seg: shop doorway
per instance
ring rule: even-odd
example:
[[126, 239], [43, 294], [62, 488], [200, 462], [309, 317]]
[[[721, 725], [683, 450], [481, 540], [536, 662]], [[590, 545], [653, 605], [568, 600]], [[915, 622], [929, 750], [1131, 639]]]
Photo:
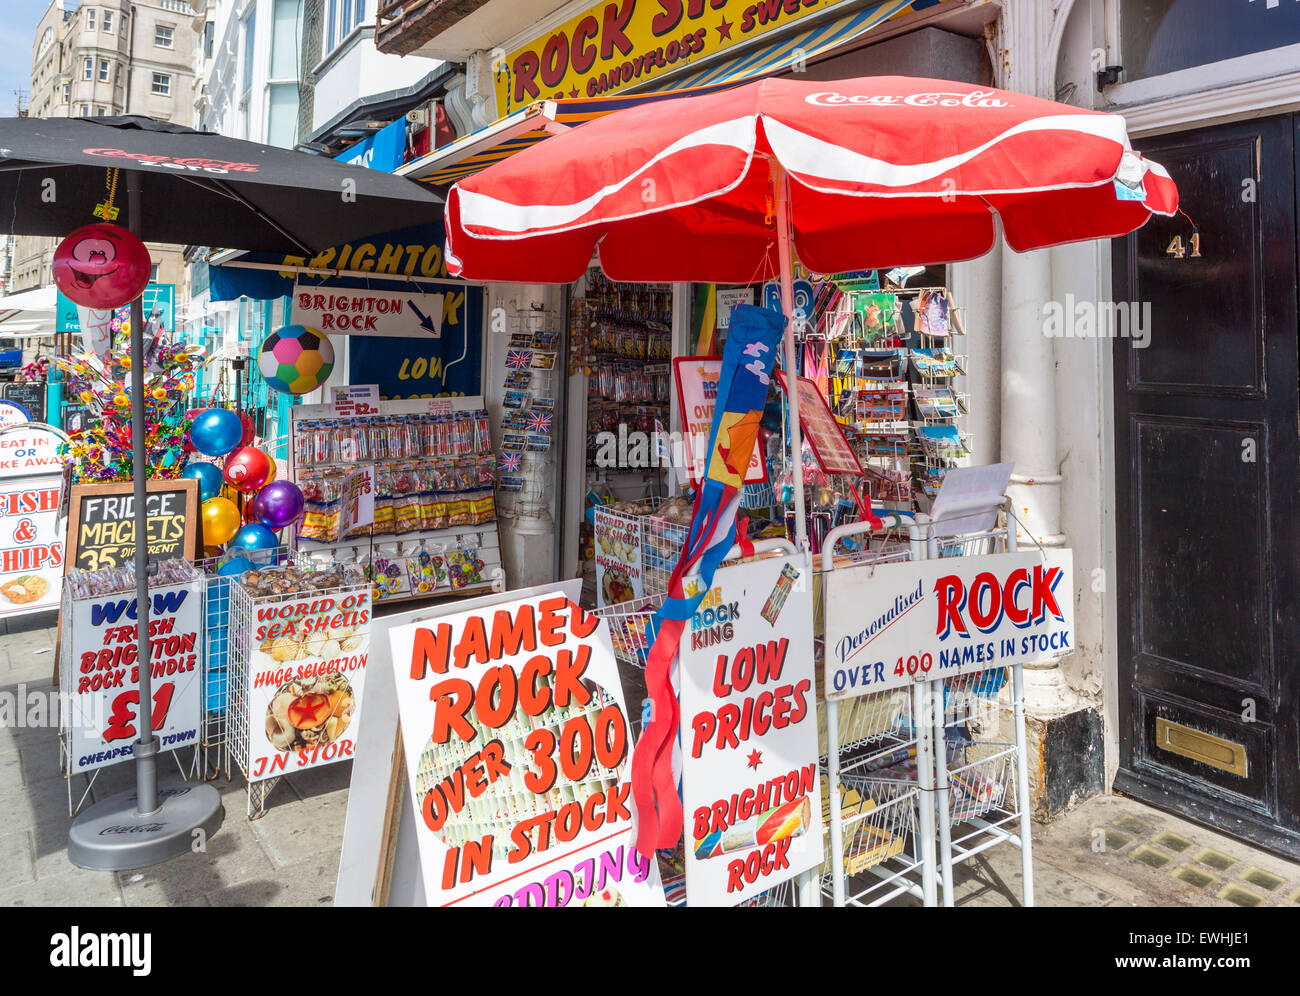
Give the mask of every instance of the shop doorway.
[[1180, 188], [1185, 216], [1158, 218], [1113, 246], [1114, 301], [1135, 303], [1113, 317], [1121, 334], [1127, 317], [1130, 335], [1114, 339], [1114, 372], [1120, 769], [1115, 789], [1274, 850], [1300, 855], [1300, 524], [1297, 406], [1297, 115], [1288, 115], [1190, 131], [1143, 141], [1142, 151], [1168, 168]]

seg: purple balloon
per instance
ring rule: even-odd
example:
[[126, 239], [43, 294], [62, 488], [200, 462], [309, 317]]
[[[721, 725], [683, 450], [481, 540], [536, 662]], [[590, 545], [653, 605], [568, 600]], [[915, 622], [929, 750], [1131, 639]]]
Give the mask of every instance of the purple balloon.
[[277, 480], [263, 486], [252, 499], [251, 510], [256, 521], [270, 529], [279, 530], [295, 522], [303, 512], [305, 502], [302, 492], [295, 483], [285, 480]]

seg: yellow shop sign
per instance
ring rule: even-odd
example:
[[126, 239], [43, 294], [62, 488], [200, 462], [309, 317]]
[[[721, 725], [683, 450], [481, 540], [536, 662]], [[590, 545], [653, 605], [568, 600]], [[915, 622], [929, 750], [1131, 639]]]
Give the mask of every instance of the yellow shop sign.
[[502, 116], [540, 99], [595, 97], [648, 81], [792, 23], [805, 16], [840, 6], [845, 0], [611, 0], [594, 5], [551, 32], [506, 55], [496, 66], [495, 77], [498, 111]]

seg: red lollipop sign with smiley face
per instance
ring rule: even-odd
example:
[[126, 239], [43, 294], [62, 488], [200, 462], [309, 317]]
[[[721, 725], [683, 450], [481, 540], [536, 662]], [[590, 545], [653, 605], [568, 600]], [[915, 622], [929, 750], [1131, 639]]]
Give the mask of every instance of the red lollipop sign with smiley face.
[[112, 309], [132, 301], [144, 291], [150, 277], [151, 263], [146, 247], [134, 234], [119, 226], [105, 223], [95, 223], [75, 230], [59, 244], [53, 258], [53, 279], [60, 290], [76, 304], [93, 309]]

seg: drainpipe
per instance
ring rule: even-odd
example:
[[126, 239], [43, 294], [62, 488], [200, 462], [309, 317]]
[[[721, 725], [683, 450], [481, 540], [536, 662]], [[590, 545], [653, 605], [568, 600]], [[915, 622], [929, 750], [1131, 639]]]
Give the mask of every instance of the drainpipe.
[[131, 90], [133, 81], [134, 39], [136, 25], [137, 9], [135, 5], [130, 5], [130, 23], [128, 29], [127, 73], [124, 93], [123, 114], [130, 113]]
[[[1052, 297], [1051, 258], [1048, 249], [1019, 254], [1002, 244], [1002, 314], [1001, 443], [1002, 459], [1014, 463], [1012, 482], [1007, 491], [1018, 522], [1019, 548], [1065, 545], [1065, 537], [1060, 533], [1061, 482], [1056, 443], [1056, 403], [1054, 387], [1054, 340], [1044, 335], [1042, 305]], [[1066, 684], [1058, 659], [1025, 665], [1026, 712], [1038, 719], [1062, 715], [1076, 708], [1076, 698]]]

